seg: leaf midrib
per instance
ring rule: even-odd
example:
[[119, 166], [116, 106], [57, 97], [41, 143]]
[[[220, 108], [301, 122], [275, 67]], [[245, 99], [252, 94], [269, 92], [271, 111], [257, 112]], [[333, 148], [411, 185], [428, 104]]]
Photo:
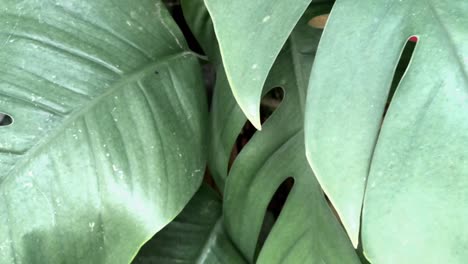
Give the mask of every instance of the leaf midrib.
[[30, 158], [40, 151], [65, 130], [71, 124], [87, 113], [92, 109], [100, 102], [111, 96], [122, 88], [127, 84], [137, 80], [145, 73], [151, 69], [157, 66], [188, 55], [193, 56], [197, 55], [190, 51], [184, 51], [178, 53], [165, 56], [157, 61], [153, 61], [128, 74], [124, 75], [113, 83], [107, 91], [91, 100], [84, 106], [72, 112], [69, 117], [64, 120], [61, 125], [54, 129], [45, 137], [38, 141], [35, 145], [25, 152], [25, 153], [11, 168], [0, 181], [0, 188], [4, 186], [3, 184], [17, 169], [31, 160]]

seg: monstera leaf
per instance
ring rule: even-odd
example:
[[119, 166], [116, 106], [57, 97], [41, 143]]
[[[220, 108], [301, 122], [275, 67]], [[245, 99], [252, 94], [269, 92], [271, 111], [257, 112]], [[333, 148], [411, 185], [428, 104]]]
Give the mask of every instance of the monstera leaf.
[[[321, 31], [307, 26], [308, 19], [329, 11], [330, 4], [312, 6], [300, 21], [275, 63], [265, 86], [264, 93], [275, 87], [282, 87], [286, 96], [280, 106], [266, 122], [262, 131], [256, 133], [249, 143], [245, 146], [232, 166], [228, 176], [227, 168], [229, 156], [234, 142], [242, 126], [246, 120], [230, 91], [227, 79], [223, 72], [219, 72], [212, 107], [210, 143], [210, 151], [215, 151], [216, 155], [210, 155], [210, 159], [211, 170], [216, 172], [220, 183], [224, 183], [224, 220], [228, 233], [245, 258], [250, 263], [359, 263], [351, 244], [325, 201], [323, 194], [305, 158], [303, 135], [303, 105], [308, 81], [308, 77]], [[289, 178], [294, 178], [294, 186], [278, 219], [257, 255], [257, 244], [267, 206], [278, 187]], [[197, 15], [193, 13], [194, 8], [188, 9], [198, 1], [189, 1], [191, 5], [185, 5], [187, 17], [195, 33], [202, 31], [200, 25], [209, 25], [210, 21], [199, 6]], [[197, 34], [204, 47], [209, 49], [209, 45], [202, 42], [213, 39], [203, 35]], [[203, 5], [201, 0], [197, 5]]]
[[133, 264], [141, 264], [204, 263], [210, 264], [241, 263], [246, 263], [245, 261], [229, 239], [225, 231], [222, 222], [222, 205], [219, 196], [211, 189], [207, 185], [203, 185], [177, 218], [157, 234], [144, 246], [135, 259]]
[[7, 113], [14, 118], [13, 125], [0, 127], [0, 263], [129, 263], [141, 245], [176, 216], [197, 190], [202, 178], [204, 165], [204, 149], [205, 103], [197, 59], [187, 49], [181, 34], [160, 1], [142, 0], [136, 6], [129, 1], [67, 1], [13, 1], [2, 1], [1, 16], [0, 112]]
[[256, 1], [246, 0], [229, 1], [205, 0], [206, 6], [210, 13], [219, 44], [227, 78], [231, 87], [234, 96], [247, 117], [255, 127], [260, 128], [261, 126], [259, 111], [262, 89], [272, 65], [295, 25], [308, 6], [311, 0], [301, 0], [279, 1], [260, 0]]
[[[318, 54], [311, 77], [306, 115], [306, 138], [308, 158], [319, 180], [340, 214], [344, 224], [354, 243], [358, 243], [359, 225], [362, 217], [362, 237], [364, 252], [372, 263], [465, 263], [468, 258], [468, 212], [466, 203], [468, 179], [468, 76], [468, 2], [464, 0], [442, 1], [424, 0], [392, 1], [388, 0], [370, 1], [354, 1], [338, 0], [335, 6], [320, 45]], [[417, 36], [418, 40], [411, 62], [393, 97], [388, 99], [389, 90], [402, 49], [410, 36]], [[360, 210], [364, 196], [363, 215]], [[391, 100], [388, 110], [385, 105]]]

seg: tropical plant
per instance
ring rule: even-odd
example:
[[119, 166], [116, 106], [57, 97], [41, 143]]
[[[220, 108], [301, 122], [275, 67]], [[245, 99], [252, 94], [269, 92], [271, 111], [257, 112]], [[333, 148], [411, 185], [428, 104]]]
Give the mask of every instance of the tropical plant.
[[1, 22], [0, 79], [0, 263], [40, 264], [45, 263], [214, 263], [465, 263], [468, 258], [468, 177], [468, 11], [468, 1], [398, 0], [292, 0], [288, 1], [246, 0], [227, 1], [211, 0], [99, 0], [63, 0], [25, 1], [1, 0], [0, 5]]

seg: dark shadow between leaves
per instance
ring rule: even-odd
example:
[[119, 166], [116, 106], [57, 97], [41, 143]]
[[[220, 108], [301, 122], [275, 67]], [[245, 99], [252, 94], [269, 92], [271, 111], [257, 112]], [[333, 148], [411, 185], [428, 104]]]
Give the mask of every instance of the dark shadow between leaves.
[[384, 118], [387, 111], [391, 101], [401, 81], [405, 74], [410, 63], [418, 40], [417, 36], [411, 36], [407, 41], [403, 50], [396, 68], [388, 97], [384, 113]]
[[[260, 113], [262, 124], [263, 125], [277, 109], [281, 104], [284, 98], [284, 92], [283, 88], [279, 87], [273, 87], [262, 97], [261, 104]], [[230, 160], [228, 167], [228, 173], [232, 165], [237, 156], [243, 148], [247, 144], [257, 131], [255, 127], [247, 120], [233, 146], [231, 153]]]
[[293, 187], [295, 182], [293, 177], [288, 177], [281, 183], [275, 192], [271, 199], [267, 209], [265, 215], [260, 233], [257, 241], [255, 253], [255, 260], [258, 256], [273, 227], [276, 221], [280, 215], [282, 210]]

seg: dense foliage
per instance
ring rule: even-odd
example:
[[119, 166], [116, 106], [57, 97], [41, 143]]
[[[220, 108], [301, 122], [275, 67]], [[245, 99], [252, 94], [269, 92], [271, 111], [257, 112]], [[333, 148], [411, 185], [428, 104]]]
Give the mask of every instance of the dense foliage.
[[239, 0], [231, 1], [209, 0], [80, 0], [0, 0], [0, 63], [0, 263], [28, 264], [58, 263], [210, 263], [377, 263], [465, 263], [468, 258], [468, 92], [468, 2], [464, 0], [336, 0]]

